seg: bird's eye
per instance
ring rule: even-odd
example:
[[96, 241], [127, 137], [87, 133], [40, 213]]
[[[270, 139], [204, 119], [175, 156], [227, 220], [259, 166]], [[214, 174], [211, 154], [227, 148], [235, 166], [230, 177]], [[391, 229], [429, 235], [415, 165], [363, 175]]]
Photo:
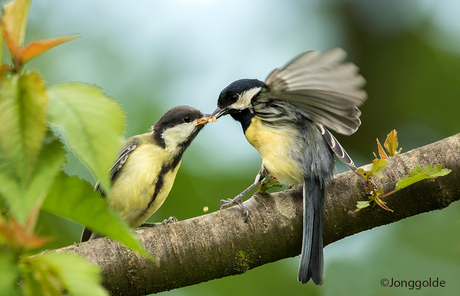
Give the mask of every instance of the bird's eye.
[[234, 94], [232, 97], [233, 100], [237, 101], [239, 96], [237, 95], [239, 94]]
[[185, 123], [190, 123], [191, 121], [191, 117], [189, 116], [185, 116], [184, 115], [183, 120]]

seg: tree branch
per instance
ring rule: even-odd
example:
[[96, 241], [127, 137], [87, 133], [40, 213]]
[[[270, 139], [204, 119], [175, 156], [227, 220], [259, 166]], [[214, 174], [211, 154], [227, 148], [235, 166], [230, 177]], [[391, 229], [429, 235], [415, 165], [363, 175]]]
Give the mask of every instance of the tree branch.
[[[73, 252], [102, 267], [105, 287], [114, 295], [144, 295], [173, 289], [231, 275], [240, 274], [255, 267], [299, 254], [301, 246], [302, 226], [302, 195], [300, 190], [287, 190], [282, 192], [264, 195], [256, 194], [245, 203], [250, 211], [250, 220], [245, 224], [239, 208], [235, 207], [168, 225], [137, 231], [146, 249], [156, 256], [156, 261], [152, 262], [106, 238], [73, 245], [57, 250], [57, 252]], [[424, 180], [385, 198], [388, 205], [394, 212], [387, 212], [378, 207], [368, 207], [356, 213], [356, 202], [367, 200], [366, 192], [363, 187], [363, 182], [350, 171], [336, 175], [328, 185], [325, 200], [323, 237], [326, 245], [356, 233], [421, 213], [443, 208], [460, 199], [460, 169], [460, 133], [440, 141], [408, 152], [389, 159], [389, 165], [381, 172], [387, 177], [375, 181], [377, 187], [383, 186], [384, 193], [394, 189], [397, 180], [417, 165], [441, 164], [452, 171], [449, 175], [435, 179]]]

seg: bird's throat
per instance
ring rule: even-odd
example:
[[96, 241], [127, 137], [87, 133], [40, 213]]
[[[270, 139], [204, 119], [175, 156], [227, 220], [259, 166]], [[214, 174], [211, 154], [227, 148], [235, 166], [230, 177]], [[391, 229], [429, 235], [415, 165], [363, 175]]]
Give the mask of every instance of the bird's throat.
[[243, 130], [244, 134], [249, 126], [250, 126], [252, 118], [254, 117], [254, 113], [252, 113], [249, 109], [245, 109], [245, 110], [230, 113], [230, 114], [233, 118], [241, 123]]

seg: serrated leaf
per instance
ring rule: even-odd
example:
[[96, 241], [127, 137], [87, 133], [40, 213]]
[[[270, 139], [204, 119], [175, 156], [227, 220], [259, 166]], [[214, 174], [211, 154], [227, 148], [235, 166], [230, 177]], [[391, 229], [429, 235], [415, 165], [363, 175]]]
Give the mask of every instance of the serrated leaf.
[[22, 50], [21, 55], [21, 63], [25, 63], [35, 57], [54, 47], [69, 41], [79, 38], [79, 35], [70, 35], [68, 36], [64, 36], [56, 38], [45, 40], [34, 41], [27, 45], [27, 47]]
[[384, 143], [384, 146], [388, 152], [390, 157], [395, 156], [399, 154], [401, 150], [397, 151], [398, 145], [397, 134], [396, 130], [392, 130], [387, 136], [387, 137]]
[[402, 189], [422, 180], [431, 178], [435, 178], [449, 174], [452, 171], [448, 169], [442, 169], [442, 165], [438, 164], [433, 167], [430, 165], [426, 167], [422, 168], [419, 166], [415, 167], [409, 174], [400, 178], [396, 186], [396, 190]]
[[46, 112], [48, 100], [44, 83], [38, 73], [34, 72], [30, 72], [22, 75], [8, 75], [2, 85], [0, 93], [0, 144], [5, 154], [10, 160], [12, 166], [16, 172], [16, 177], [21, 180], [26, 185], [30, 177], [31, 172], [35, 165], [46, 131]]
[[[26, 290], [32, 295], [62, 295], [62, 291], [66, 291], [66, 295], [81, 296], [85, 295], [104, 296], [109, 294], [100, 284], [101, 281], [100, 268], [87, 262], [82, 258], [76, 255], [67, 253], [47, 253], [37, 256], [23, 258], [21, 267], [26, 276], [24, 282]], [[40, 290], [36, 291], [39, 286]]]
[[[387, 159], [388, 157], [380, 143], [377, 137], [376, 140], [378, 148], [378, 152], [381, 159]], [[375, 157], [375, 152], [374, 155]]]
[[71, 149], [91, 171], [107, 193], [108, 195], [110, 190], [109, 171], [118, 154], [123, 139], [124, 125], [124, 114], [120, 106], [113, 100], [105, 95], [100, 88], [83, 84], [75, 83], [68, 83], [50, 89], [48, 93], [50, 98], [49, 109], [49, 120], [51, 125], [61, 132], [61, 134]]
[[[12, 47], [17, 48], [21, 48], [24, 40], [25, 33], [28, 15], [30, 7], [31, 0], [14, 0], [4, 5], [4, 14], [2, 20], [2, 25], [3, 29], [9, 36], [9, 41], [7, 40], [7, 45], [10, 50], [11, 51]], [[11, 52], [13, 54], [14, 51]]]
[[46, 194], [54, 179], [65, 161], [65, 151], [62, 147], [62, 144], [57, 140], [44, 146], [40, 154], [39, 159], [33, 173], [30, 181], [27, 186], [23, 186], [17, 179], [12, 177], [7, 171], [3, 170], [0, 171], [0, 194], [4, 197], [10, 208], [10, 211], [22, 226], [25, 223], [28, 215], [40, 197]]
[[101, 198], [86, 181], [81, 180], [77, 177], [70, 177], [61, 171], [54, 183], [49, 193], [42, 206], [43, 210], [56, 215], [62, 216], [80, 223], [103, 235], [107, 236], [119, 241], [128, 247], [136, 251], [145, 256], [149, 256], [142, 246], [140, 242], [126, 223], [119, 218], [118, 214], [108, 209], [105, 199]]
[[[45, 145], [40, 153], [39, 158], [30, 183], [25, 192], [24, 197], [22, 200], [22, 206], [26, 209], [28, 214], [35, 204], [38, 198], [46, 196], [56, 177], [60, 171], [65, 161], [65, 151], [59, 141], [55, 140]], [[17, 219], [22, 223], [22, 220]]]

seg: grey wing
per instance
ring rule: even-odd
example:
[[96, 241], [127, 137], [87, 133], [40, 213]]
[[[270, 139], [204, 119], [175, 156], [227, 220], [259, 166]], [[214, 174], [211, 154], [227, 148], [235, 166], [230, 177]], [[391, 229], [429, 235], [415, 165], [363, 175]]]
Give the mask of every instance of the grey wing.
[[358, 67], [351, 63], [342, 63], [347, 54], [339, 47], [321, 55], [318, 51], [311, 51], [301, 54], [281, 69], [275, 69], [267, 78], [265, 82], [267, 87], [261, 92], [261, 98], [278, 99], [286, 101], [299, 108], [304, 115], [312, 121], [323, 125], [336, 132], [347, 135], [354, 133], [360, 125], [360, 112], [357, 107], [361, 105], [367, 98], [367, 94], [362, 88], [365, 84], [365, 80], [358, 72]]
[[[134, 138], [131, 138], [126, 141], [124, 146], [118, 156], [117, 159], [114, 164], [111, 168], [110, 173], [109, 175], [111, 180], [113, 180], [126, 162], [129, 156], [137, 147], [139, 143], [138, 139]], [[105, 197], [105, 193], [99, 182], [97, 182], [95, 186], [95, 190], [99, 192], [101, 195]]]

